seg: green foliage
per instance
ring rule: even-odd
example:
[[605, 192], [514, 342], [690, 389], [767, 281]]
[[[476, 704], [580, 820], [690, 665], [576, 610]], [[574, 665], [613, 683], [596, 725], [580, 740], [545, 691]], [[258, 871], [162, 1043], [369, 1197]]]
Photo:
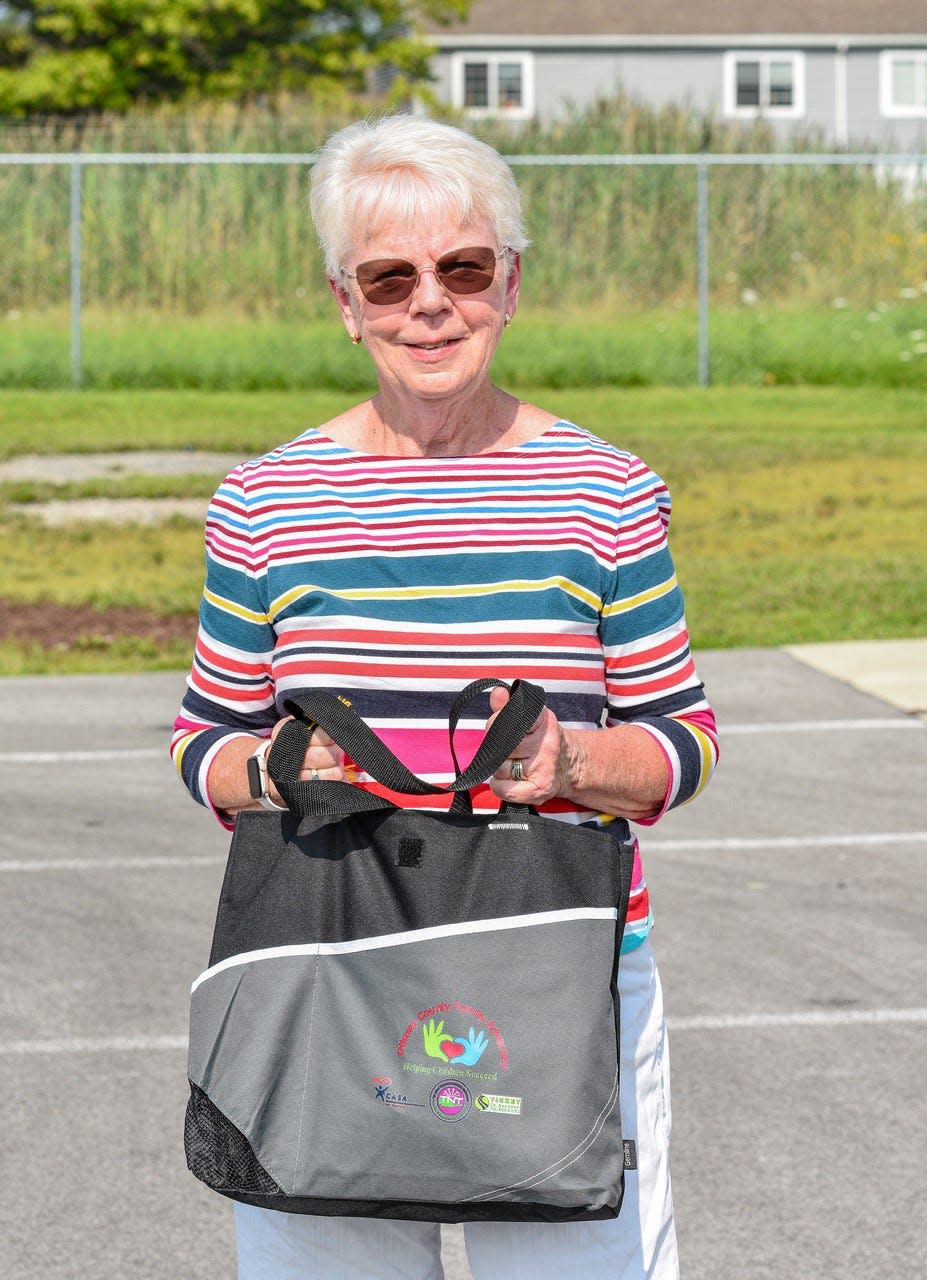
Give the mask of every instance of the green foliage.
[[428, 79], [430, 46], [414, 31], [424, 18], [440, 22], [465, 15], [470, 0], [221, 0], [62, 0], [50, 5], [11, 0], [0, 26], [0, 116], [128, 110], [134, 103], [184, 100], [198, 97], [242, 99], [287, 89], [335, 95], [363, 90], [367, 74], [376, 66], [386, 65], [407, 84]]
[[[279, 390], [366, 394], [375, 388], [374, 370], [365, 348], [350, 345], [329, 297], [327, 319], [249, 318], [211, 313], [194, 318], [161, 314], [87, 311], [83, 331], [83, 385], [89, 389]], [[922, 294], [874, 309], [717, 305], [710, 316], [712, 382], [727, 385], [881, 386], [927, 390], [927, 297]], [[697, 323], [692, 307], [549, 312], [524, 305], [500, 344], [493, 365], [494, 378], [508, 389], [693, 385], [697, 380]], [[65, 313], [23, 315], [14, 311], [0, 318], [0, 388], [67, 388], [70, 384], [69, 327]]]
[[[82, 178], [83, 300], [88, 307], [158, 309], [195, 315], [209, 310], [303, 320], [330, 314], [331, 299], [305, 205], [306, 164], [274, 165], [87, 165]], [[573, 124], [498, 136], [498, 126], [488, 134], [508, 153], [524, 199], [530, 246], [525, 258], [522, 298], [526, 308], [605, 308], [617, 316], [629, 308], [692, 306], [696, 292], [696, 173], [691, 166], [520, 164], [525, 153], [661, 150], [687, 153], [707, 135], [712, 147], [752, 154], [763, 135], [676, 111], [649, 112], [620, 97]], [[907, 186], [883, 166], [769, 166], [747, 163], [712, 167], [709, 178], [709, 281], [712, 306], [742, 308], [744, 296], [757, 297], [760, 307], [781, 303], [874, 308], [927, 289], [927, 183], [923, 174]], [[69, 296], [69, 174], [66, 166], [3, 166], [2, 151], [274, 151], [305, 155], [350, 115], [346, 103], [320, 105], [294, 93], [261, 107], [226, 102], [183, 109], [177, 106], [90, 121], [52, 121], [31, 127], [0, 123], [0, 224], [9, 229], [0, 256], [0, 312], [47, 307]]]

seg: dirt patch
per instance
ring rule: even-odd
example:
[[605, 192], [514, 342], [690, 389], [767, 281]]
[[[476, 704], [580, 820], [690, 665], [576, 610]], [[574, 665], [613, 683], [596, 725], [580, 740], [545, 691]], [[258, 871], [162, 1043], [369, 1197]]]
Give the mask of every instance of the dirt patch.
[[204, 523], [209, 499], [155, 499], [133, 498], [122, 499], [88, 498], [9, 505], [11, 510], [26, 517], [38, 518], [48, 526], [59, 527], [77, 522], [94, 523], [115, 523], [149, 525], [162, 523], [173, 516]]
[[65, 649], [93, 644], [108, 645], [122, 638], [142, 638], [160, 647], [187, 642], [191, 655], [196, 634], [197, 620], [195, 615], [161, 615], [145, 609], [127, 607], [95, 608], [91, 606], [72, 606], [50, 603], [23, 603], [0, 599], [0, 640], [25, 645], [35, 644], [45, 649]]
[[128, 475], [180, 476], [226, 474], [243, 459], [237, 454], [195, 450], [141, 450], [104, 453], [37, 455], [23, 455], [0, 462], [0, 481], [29, 480], [65, 483], [100, 478], [115, 478]]

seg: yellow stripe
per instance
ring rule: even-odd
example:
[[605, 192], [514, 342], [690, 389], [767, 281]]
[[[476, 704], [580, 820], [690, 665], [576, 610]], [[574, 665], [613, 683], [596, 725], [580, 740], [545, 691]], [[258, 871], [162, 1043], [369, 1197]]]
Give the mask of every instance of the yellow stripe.
[[706, 786], [711, 776], [714, 759], [714, 751], [712, 742], [708, 735], [697, 726], [683, 720], [678, 720], [694, 737], [700, 749], [701, 757], [701, 763], [700, 780], [695, 790], [686, 802], [687, 803], [696, 798]]
[[676, 575], [674, 573], [670, 579], [637, 595], [605, 606], [602, 617], [608, 617], [627, 612], [660, 598], [670, 593], [677, 585]]
[[306, 595], [316, 591], [339, 599], [362, 601], [384, 600], [443, 599], [518, 592], [534, 592], [551, 588], [557, 588], [589, 605], [597, 613], [601, 607], [600, 597], [564, 577], [557, 576], [539, 580], [521, 580], [498, 583], [470, 584], [458, 586], [434, 586], [381, 588], [325, 589], [312, 585], [303, 585], [291, 589], [273, 601], [270, 610], [270, 617], [274, 618], [281, 612]]
[[204, 592], [204, 597], [210, 604], [223, 611], [234, 615], [250, 622], [267, 625], [269, 621], [268, 616], [264, 613], [260, 613], [250, 610], [235, 602], [222, 597], [207, 589]]
[[203, 731], [197, 730], [189, 733], [179, 740], [175, 745], [173, 755], [174, 763], [178, 773], [180, 773], [183, 756], [190, 743]]

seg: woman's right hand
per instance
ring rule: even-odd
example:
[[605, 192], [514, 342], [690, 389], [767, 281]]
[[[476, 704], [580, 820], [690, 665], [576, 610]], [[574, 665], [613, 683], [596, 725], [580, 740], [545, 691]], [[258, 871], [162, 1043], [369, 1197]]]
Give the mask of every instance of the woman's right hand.
[[[298, 777], [303, 781], [353, 782], [356, 776], [355, 771], [345, 765], [345, 753], [321, 727], [316, 726], [311, 733], [309, 742]], [[269, 778], [268, 795], [278, 804], [283, 804], [282, 798]], [[284, 717], [272, 729], [271, 740], [275, 739], [281, 728], [294, 717]]]

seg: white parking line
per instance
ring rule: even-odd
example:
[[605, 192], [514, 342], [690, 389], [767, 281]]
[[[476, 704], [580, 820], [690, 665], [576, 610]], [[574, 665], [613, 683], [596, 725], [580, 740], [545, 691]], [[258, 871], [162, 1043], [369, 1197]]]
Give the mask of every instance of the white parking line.
[[[758, 734], [821, 732], [856, 732], [925, 730], [927, 724], [917, 718], [899, 714], [895, 717], [834, 720], [806, 720], [726, 724], [722, 721], [720, 728], [722, 736], [744, 736]], [[0, 764], [96, 763], [123, 760], [168, 759], [167, 745], [163, 748], [95, 749], [64, 751], [0, 751]]]
[[[720, 837], [647, 840], [646, 852], [717, 851], [800, 850], [807, 849], [884, 847], [891, 845], [927, 845], [927, 831], [907, 832], [859, 833], [785, 837], [728, 838]], [[66, 857], [49, 859], [9, 859], [0, 861], [0, 874], [66, 872], [173, 870], [220, 865], [226, 861], [226, 853], [212, 855], [178, 856], [161, 855], [132, 857], [117, 855], [99, 858]]]
[[167, 746], [163, 748], [137, 748], [58, 751], [24, 751], [0, 752], [0, 764], [95, 763], [120, 760], [159, 759], [169, 762]]
[[845, 1026], [896, 1023], [927, 1023], [927, 1008], [914, 1007], [890, 1009], [852, 1009], [721, 1015], [705, 1015], [667, 1019], [667, 1027], [674, 1032], [711, 1030], [764, 1029], [776, 1029], [794, 1027], [840, 1027]]
[[688, 838], [657, 840], [647, 840], [645, 852], [708, 851], [798, 850], [819, 848], [873, 847], [927, 843], [927, 831], [860, 833], [832, 833], [808, 836], [729, 837]]
[[0, 861], [0, 873], [19, 873], [65, 871], [76, 871], [176, 869], [204, 866], [214, 866], [225, 862], [227, 854], [182, 857], [163, 855], [133, 857], [121, 856], [94, 858], [69, 857], [49, 859], [13, 859]]
[[82, 1037], [40, 1040], [23, 1040], [0, 1043], [0, 1056], [52, 1055], [111, 1052], [185, 1051], [189, 1045], [187, 1035], [174, 1035], [146, 1036], [140, 1035], [127, 1037], [86, 1038]]
[[[859, 1025], [920, 1024], [927, 1023], [927, 1007], [856, 1009], [715, 1015], [667, 1018], [667, 1026], [671, 1032], [704, 1031], [840, 1028]], [[54, 1055], [164, 1051], [179, 1052], [188, 1050], [187, 1035], [137, 1036], [92, 1038], [82, 1037], [9, 1041], [0, 1044], [0, 1056], [19, 1057]]]
[[725, 725], [722, 719], [718, 729], [722, 736], [737, 735], [807, 732], [846, 732], [884, 730], [924, 730], [927, 726], [924, 722], [915, 717], [901, 715], [891, 718], [874, 718], [835, 720], [805, 720], [778, 722], [763, 722]]

